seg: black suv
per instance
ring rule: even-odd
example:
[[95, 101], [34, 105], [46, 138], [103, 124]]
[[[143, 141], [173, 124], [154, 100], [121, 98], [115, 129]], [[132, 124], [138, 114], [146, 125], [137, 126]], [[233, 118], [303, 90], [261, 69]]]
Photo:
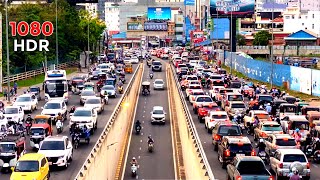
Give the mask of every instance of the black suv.
[[212, 143], [214, 146], [214, 150], [217, 151], [218, 149], [218, 145], [221, 141], [224, 135], [225, 136], [241, 136], [242, 134], [241, 128], [239, 127], [237, 123], [228, 121], [221, 121], [223, 122], [218, 122], [215, 126], [212, 131]]
[[160, 71], [161, 73], [162, 69], [162, 65], [160, 61], [153, 61], [152, 64], [152, 70], [155, 71]]
[[238, 136], [224, 136], [222, 139], [221, 143], [218, 146], [218, 159], [222, 165], [222, 168], [226, 168], [226, 165], [232, 161], [234, 157], [239, 156], [255, 156], [256, 154], [251, 144], [251, 142], [248, 137]]

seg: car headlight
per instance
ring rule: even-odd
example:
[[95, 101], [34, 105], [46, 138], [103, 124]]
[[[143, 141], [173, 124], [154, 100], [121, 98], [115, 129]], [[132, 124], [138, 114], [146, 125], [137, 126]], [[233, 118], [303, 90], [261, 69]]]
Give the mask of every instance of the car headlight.
[[59, 157], [58, 156], [58, 160], [63, 160], [64, 159], [64, 155]]

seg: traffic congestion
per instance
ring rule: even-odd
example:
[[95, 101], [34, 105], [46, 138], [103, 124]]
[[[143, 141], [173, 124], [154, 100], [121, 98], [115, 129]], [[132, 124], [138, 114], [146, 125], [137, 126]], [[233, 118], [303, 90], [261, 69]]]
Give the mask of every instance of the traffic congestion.
[[[188, 107], [192, 116], [213, 172], [216, 179], [316, 179], [320, 177], [317, 171], [320, 154], [319, 129], [320, 108], [291, 95], [274, 87], [268, 89], [265, 84], [256, 84], [248, 79], [242, 79], [227, 73], [227, 71], [221, 68], [221, 62], [217, 61], [210, 63], [205, 60], [209, 57], [205, 51], [193, 54], [182, 48], [162, 48], [149, 51], [154, 58], [169, 59], [170, 64], [174, 67], [179, 80], [180, 88], [184, 92], [185, 100], [189, 103]], [[219, 163], [222, 168], [217, 168]]]

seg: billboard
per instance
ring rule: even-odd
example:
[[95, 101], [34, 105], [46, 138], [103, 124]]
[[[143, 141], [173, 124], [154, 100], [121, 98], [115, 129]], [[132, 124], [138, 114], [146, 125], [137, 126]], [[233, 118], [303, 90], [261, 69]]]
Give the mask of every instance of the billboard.
[[232, 11], [232, 15], [235, 17], [243, 17], [252, 15], [254, 12], [255, 4], [255, 0], [211, 0], [210, 3], [210, 12], [211, 16], [218, 14], [218, 15], [223, 16], [230, 16]]
[[130, 31], [143, 31], [143, 23], [141, 22], [128, 22], [127, 25], [127, 30]]
[[195, 0], [184, 0], [184, 5], [189, 6], [194, 6], [195, 4]]
[[168, 27], [167, 22], [155, 23], [157, 22], [145, 22], [144, 25], [144, 31], [167, 31], [168, 29]]
[[171, 18], [171, 8], [169, 7], [149, 7], [148, 10], [147, 17], [148, 15], [148, 20], [170, 20]]

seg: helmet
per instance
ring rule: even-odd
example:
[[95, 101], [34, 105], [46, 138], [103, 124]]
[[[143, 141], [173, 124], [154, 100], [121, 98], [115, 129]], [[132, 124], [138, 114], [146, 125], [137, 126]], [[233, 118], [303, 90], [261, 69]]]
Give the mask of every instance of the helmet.
[[28, 114], [28, 117], [31, 117], [31, 114]]
[[260, 140], [259, 138], [259, 142], [262, 143], [263, 141], [262, 137]]
[[269, 106], [270, 106], [270, 103], [266, 104]]
[[295, 131], [296, 132], [298, 133], [300, 131], [298, 127]]
[[149, 135], [148, 138], [151, 138], [151, 135]]
[[133, 156], [132, 160], [136, 160], [135, 156], [134, 158]]
[[60, 111], [58, 114], [59, 115], [61, 115]]
[[293, 167], [292, 170], [293, 173], [296, 174], [298, 173], [298, 171], [296, 167]]

